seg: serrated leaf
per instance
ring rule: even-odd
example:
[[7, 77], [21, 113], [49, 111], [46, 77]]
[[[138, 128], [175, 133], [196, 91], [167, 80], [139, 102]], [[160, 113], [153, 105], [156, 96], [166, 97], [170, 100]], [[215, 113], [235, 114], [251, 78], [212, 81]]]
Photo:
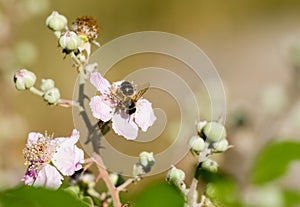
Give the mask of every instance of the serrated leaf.
[[287, 141], [286, 142], [274, 143], [264, 148], [259, 154], [252, 170], [251, 179], [254, 184], [262, 184], [271, 181], [278, 178], [286, 173], [288, 169], [289, 164], [293, 161], [300, 160], [300, 142]]
[[72, 206], [77, 207], [88, 207], [88, 205], [84, 203], [69, 193], [62, 190], [53, 190], [42, 188], [38, 188], [26, 186], [23, 186], [1, 192], [0, 193], [0, 206], [3, 207], [60, 207]]

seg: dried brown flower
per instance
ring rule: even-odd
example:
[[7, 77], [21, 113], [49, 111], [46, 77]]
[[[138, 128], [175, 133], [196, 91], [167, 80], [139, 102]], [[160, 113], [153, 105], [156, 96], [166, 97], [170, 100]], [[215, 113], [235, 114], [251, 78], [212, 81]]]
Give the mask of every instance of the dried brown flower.
[[85, 36], [91, 41], [95, 40], [98, 37], [99, 31], [100, 30], [98, 25], [95, 19], [91, 16], [83, 16], [81, 17], [76, 19], [76, 21], [72, 23], [72, 28], [78, 35]]

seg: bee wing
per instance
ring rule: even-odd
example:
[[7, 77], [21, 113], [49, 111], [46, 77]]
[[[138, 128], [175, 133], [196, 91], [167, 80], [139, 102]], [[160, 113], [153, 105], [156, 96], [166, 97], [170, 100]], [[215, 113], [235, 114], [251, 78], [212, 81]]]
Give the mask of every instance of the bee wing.
[[145, 92], [149, 89], [150, 85], [149, 83], [146, 83], [142, 85], [141, 89], [138, 90], [132, 98], [132, 99], [136, 101], [142, 97]]

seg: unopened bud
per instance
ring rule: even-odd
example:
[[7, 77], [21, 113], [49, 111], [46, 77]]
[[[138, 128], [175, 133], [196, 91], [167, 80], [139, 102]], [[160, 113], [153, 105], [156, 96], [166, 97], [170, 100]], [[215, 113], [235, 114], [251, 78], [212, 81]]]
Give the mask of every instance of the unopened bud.
[[200, 152], [203, 151], [204, 147], [205, 149], [205, 143], [203, 139], [201, 137], [197, 136], [194, 136], [190, 139], [189, 144], [191, 148], [191, 152], [197, 155], [199, 155]]
[[137, 178], [145, 174], [144, 168], [141, 164], [137, 163], [138, 164], [134, 164], [133, 169], [132, 176], [135, 178]]
[[47, 90], [44, 94], [44, 99], [47, 103], [51, 105], [56, 104], [57, 104], [60, 98], [60, 94], [59, 89], [55, 88], [51, 88], [53, 89]]
[[46, 26], [52, 30], [55, 31], [59, 31], [63, 30], [66, 26], [67, 25], [67, 21], [66, 17], [62, 15], [55, 11], [53, 11], [51, 15], [47, 17], [46, 22]]
[[215, 173], [217, 172], [218, 168], [218, 163], [216, 161], [209, 159], [206, 160], [201, 164], [201, 168], [210, 172]]
[[178, 186], [178, 187], [183, 185], [184, 184], [183, 182], [185, 178], [185, 174], [184, 171], [181, 170], [176, 168], [175, 166], [171, 166], [173, 167], [168, 171], [167, 176], [167, 181], [174, 184], [174, 185]]
[[62, 48], [67, 50], [68, 51], [76, 50], [77, 48], [81, 46], [82, 42], [82, 40], [80, 38], [75, 32], [71, 31], [66, 31], [59, 39], [59, 44]]
[[205, 121], [201, 121], [196, 124], [197, 129], [198, 133], [202, 133], [201, 132], [203, 128], [207, 123], [207, 121], [203, 120]]
[[51, 89], [55, 87], [55, 84], [53, 80], [51, 79], [42, 79], [41, 87], [40, 87], [43, 92], [44, 90], [44, 92]]
[[222, 152], [226, 151], [229, 147], [229, 143], [228, 143], [227, 139], [223, 139], [223, 140], [216, 142], [214, 142], [212, 146], [213, 146], [214, 149], [218, 152]]
[[32, 72], [25, 69], [20, 69], [14, 76], [14, 81], [16, 89], [21, 90], [25, 90], [30, 88], [35, 84], [36, 80], [36, 75]]
[[109, 178], [113, 185], [116, 186], [118, 182], [119, 176], [117, 173], [110, 173], [109, 176]]
[[139, 155], [139, 163], [145, 168], [151, 168], [154, 164], [155, 160], [153, 156], [153, 153], [152, 152], [148, 153], [150, 152], [144, 152], [146, 151], [142, 152]]
[[210, 122], [206, 124], [202, 131], [203, 131], [204, 136], [205, 134], [206, 141], [211, 142], [217, 142], [226, 138], [226, 136], [227, 136], [225, 127], [220, 123], [216, 122]]

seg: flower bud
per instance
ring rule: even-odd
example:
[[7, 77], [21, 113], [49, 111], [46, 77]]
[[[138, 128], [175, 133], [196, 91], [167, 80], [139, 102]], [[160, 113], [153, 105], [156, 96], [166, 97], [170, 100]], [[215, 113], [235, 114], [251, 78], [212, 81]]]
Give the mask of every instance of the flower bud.
[[54, 104], [58, 103], [58, 102], [60, 98], [60, 94], [59, 89], [55, 88], [51, 88], [53, 89], [47, 90], [44, 94], [44, 99], [47, 103], [51, 105]]
[[25, 69], [20, 69], [14, 76], [14, 80], [15, 86], [17, 90], [25, 90], [30, 88], [35, 84], [36, 80], [36, 75], [32, 72]]
[[201, 132], [203, 128], [207, 123], [207, 121], [203, 120], [205, 121], [201, 121], [196, 124], [197, 129], [198, 133], [202, 133]]
[[216, 142], [226, 138], [226, 136], [227, 136], [225, 127], [221, 124], [217, 122], [208, 122], [203, 129], [203, 134], [205, 135], [206, 141], [211, 142]]
[[82, 40], [78, 37], [76, 33], [72, 31], [66, 31], [59, 39], [59, 44], [62, 48], [68, 50], [66, 51], [71, 51], [77, 49], [82, 44]]
[[141, 177], [140, 176], [145, 174], [144, 168], [141, 164], [137, 163], [138, 164], [134, 164], [133, 169], [132, 176], [135, 178]]
[[175, 166], [171, 166], [173, 167], [168, 171], [167, 176], [167, 181], [174, 184], [174, 185], [178, 186], [182, 186], [183, 184], [184, 178], [185, 180], [185, 175], [184, 171], [181, 170], [176, 168]]
[[62, 15], [55, 11], [53, 11], [51, 15], [47, 17], [46, 22], [46, 26], [52, 30], [55, 31], [59, 31], [63, 30], [66, 26], [67, 25], [67, 21], [66, 17]]
[[204, 147], [205, 149], [205, 143], [203, 139], [201, 137], [197, 136], [193, 136], [190, 140], [189, 143], [190, 148], [191, 146], [191, 152], [197, 155], [199, 155], [200, 152], [203, 151]]
[[148, 153], [150, 152], [144, 152], [146, 151], [142, 152], [139, 155], [139, 163], [145, 168], [151, 168], [154, 164], [155, 160], [153, 156], [153, 153], [152, 152]]
[[77, 197], [79, 195], [80, 191], [80, 187], [77, 185], [75, 186], [70, 186], [64, 189], [64, 191], [70, 193], [72, 196]]
[[42, 79], [41, 87], [40, 87], [43, 92], [44, 90], [44, 92], [51, 89], [55, 87], [55, 84], [53, 80], [51, 79]]
[[218, 168], [218, 163], [216, 161], [209, 159], [206, 160], [201, 164], [201, 168], [210, 172], [215, 173], [217, 172]]
[[113, 185], [116, 186], [118, 182], [119, 176], [117, 173], [110, 173], [109, 176], [109, 178]]
[[216, 142], [214, 142], [212, 146], [213, 146], [214, 149], [218, 152], [222, 152], [226, 151], [229, 147], [229, 143], [228, 143], [227, 139], [223, 139], [223, 140]]

